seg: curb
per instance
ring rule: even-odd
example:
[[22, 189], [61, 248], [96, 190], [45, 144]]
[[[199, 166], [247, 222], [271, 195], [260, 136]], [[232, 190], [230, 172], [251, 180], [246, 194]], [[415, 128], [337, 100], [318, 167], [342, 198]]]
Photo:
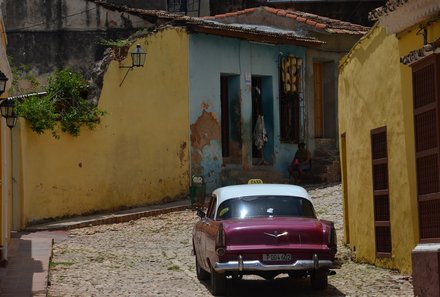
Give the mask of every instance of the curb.
[[63, 222], [44, 224], [40, 225], [28, 226], [24, 231], [32, 232], [39, 231], [45, 231], [68, 230], [82, 228], [87, 227], [107, 224], [111, 224], [122, 223], [131, 221], [139, 219], [145, 217], [149, 217], [188, 209], [192, 209], [192, 205], [184, 205], [182, 206], [178, 206], [161, 209], [150, 210], [146, 211], [138, 212], [127, 214], [112, 214], [107, 217], [95, 219], [84, 219], [83, 221], [75, 223], [75, 222]]

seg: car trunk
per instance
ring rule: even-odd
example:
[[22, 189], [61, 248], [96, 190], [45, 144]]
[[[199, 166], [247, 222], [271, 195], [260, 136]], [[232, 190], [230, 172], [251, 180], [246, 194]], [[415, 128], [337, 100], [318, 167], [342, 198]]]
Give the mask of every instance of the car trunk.
[[239, 220], [231, 220], [223, 221], [223, 225], [225, 230], [228, 246], [241, 245], [277, 245], [286, 244], [309, 245], [323, 244], [323, 237], [322, 226], [318, 219], [310, 218], [285, 218], [277, 217], [276, 219], [272, 218], [254, 218]]

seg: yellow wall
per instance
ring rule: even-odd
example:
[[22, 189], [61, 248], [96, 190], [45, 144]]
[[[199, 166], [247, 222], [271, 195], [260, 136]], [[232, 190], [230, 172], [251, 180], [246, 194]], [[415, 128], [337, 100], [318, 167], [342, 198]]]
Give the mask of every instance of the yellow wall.
[[[359, 260], [390, 268], [396, 268], [407, 274], [411, 271], [411, 252], [417, 242], [418, 234], [414, 232], [417, 221], [417, 210], [414, 206], [415, 192], [415, 174], [412, 120], [412, 112], [409, 100], [402, 100], [402, 91], [400, 77], [399, 48], [398, 39], [393, 35], [387, 35], [381, 27], [376, 26], [357, 44], [341, 63], [339, 83], [339, 130], [341, 134], [345, 133], [345, 146], [346, 156], [341, 156], [341, 160], [346, 160], [343, 182], [346, 187], [344, 191], [348, 203], [350, 246], [355, 249]], [[388, 259], [376, 259], [375, 248], [374, 217], [372, 181], [371, 142], [370, 130], [387, 126], [390, 213], [392, 240], [392, 257]]]
[[[180, 29], [167, 29], [136, 41], [148, 52], [145, 67], [131, 70], [122, 86], [119, 86], [127, 70], [119, 67], [119, 62], [112, 61], [105, 75], [103, 88], [98, 106], [109, 113], [102, 118], [102, 124], [95, 130], [82, 129], [80, 137], [74, 138], [63, 133], [58, 141], [50, 135], [38, 135], [30, 130], [23, 118], [19, 119], [19, 133], [14, 144], [22, 149], [14, 160], [14, 172], [20, 179], [21, 188], [14, 187], [15, 196], [22, 197], [22, 224], [47, 218], [66, 216], [131, 206], [157, 203], [163, 200], [184, 197], [188, 193], [189, 171], [188, 59], [188, 37], [186, 32]], [[120, 65], [131, 65], [131, 59], [129, 55]]]
[[[2, 183], [0, 183], [0, 241], [0, 245], [7, 245], [5, 238], [6, 237], [10, 238], [11, 213], [10, 209], [11, 203], [10, 196], [3, 197], [3, 191], [2, 187], [5, 182], [6, 184], [5, 176], [1, 176]], [[12, 74], [8, 60], [7, 55], [6, 49], [7, 45], [7, 39], [6, 32], [1, 11], [0, 12], [0, 70], [5, 74], [8, 79], [6, 89], [9, 89], [11, 85], [13, 79]], [[8, 218], [3, 216], [4, 212], [3, 208], [3, 199], [7, 200], [8, 210]], [[7, 98], [8, 94], [7, 91], [0, 96], [3, 98]], [[5, 224], [7, 224], [8, 234], [4, 235]], [[0, 149], [0, 160], [3, 153], [3, 146]], [[2, 130], [0, 126], [0, 139], [3, 139]], [[0, 168], [3, 167], [2, 161], [0, 161]], [[0, 170], [0, 175], [3, 173], [1, 169]], [[3, 144], [8, 147], [8, 144]]]

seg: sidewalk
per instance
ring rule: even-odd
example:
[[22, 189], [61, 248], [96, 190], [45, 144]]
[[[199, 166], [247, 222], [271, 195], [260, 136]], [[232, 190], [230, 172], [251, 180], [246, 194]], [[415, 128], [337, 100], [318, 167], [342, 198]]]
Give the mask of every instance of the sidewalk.
[[142, 217], [152, 216], [186, 209], [191, 206], [189, 199], [164, 204], [135, 208], [117, 212], [77, 217], [35, 225], [27, 227], [25, 231], [18, 234], [11, 239], [8, 252], [9, 254], [7, 267], [0, 269], [0, 297], [14, 297], [47, 296], [47, 290], [49, 271], [49, 265], [52, 254], [52, 246], [54, 242], [62, 241], [68, 238], [68, 230], [76, 228], [105, 224], [120, 223], [138, 219]]

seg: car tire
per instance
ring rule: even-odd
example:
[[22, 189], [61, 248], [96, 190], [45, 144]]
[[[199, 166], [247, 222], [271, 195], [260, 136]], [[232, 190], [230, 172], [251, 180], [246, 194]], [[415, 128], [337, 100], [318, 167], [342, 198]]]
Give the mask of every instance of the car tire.
[[323, 290], [327, 288], [328, 282], [328, 274], [326, 271], [320, 270], [315, 270], [315, 271], [311, 273], [310, 277], [311, 281], [311, 285], [314, 290]]
[[212, 267], [211, 270], [211, 274], [210, 272], [211, 282], [211, 293], [215, 296], [220, 296], [225, 294], [226, 290], [226, 278], [225, 274], [215, 272], [215, 271]]
[[195, 256], [196, 268], [196, 274], [198, 279], [204, 281], [202, 280], [207, 280], [209, 277], [210, 276], [209, 273], [202, 268], [200, 266], [197, 259], [197, 256]]

